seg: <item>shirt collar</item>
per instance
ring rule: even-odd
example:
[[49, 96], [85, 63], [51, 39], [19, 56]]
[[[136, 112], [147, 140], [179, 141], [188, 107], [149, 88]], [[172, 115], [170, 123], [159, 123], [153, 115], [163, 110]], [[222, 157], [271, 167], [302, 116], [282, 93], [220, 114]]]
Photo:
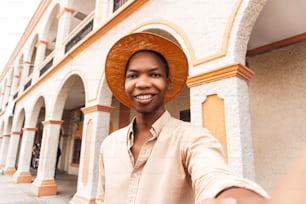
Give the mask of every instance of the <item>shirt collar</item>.
[[[153, 136], [153, 138], [157, 138], [159, 135], [161, 131], [167, 122], [171, 118], [171, 114], [167, 111], [165, 111], [153, 124], [151, 130], [150, 130]], [[127, 137], [128, 141], [132, 142], [132, 144], [134, 139], [133, 136], [133, 124], [135, 121], [135, 116], [128, 126], [128, 132]]]

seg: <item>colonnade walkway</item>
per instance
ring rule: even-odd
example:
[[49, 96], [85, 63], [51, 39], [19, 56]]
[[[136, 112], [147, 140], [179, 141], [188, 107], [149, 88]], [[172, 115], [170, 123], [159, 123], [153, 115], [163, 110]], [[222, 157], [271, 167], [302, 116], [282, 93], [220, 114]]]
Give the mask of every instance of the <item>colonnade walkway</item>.
[[[17, 184], [13, 181], [13, 177], [11, 176], [0, 175], [0, 204], [67, 204], [72, 198], [76, 192], [77, 186], [77, 176], [67, 174], [64, 172], [58, 171], [55, 179], [57, 184], [58, 189], [58, 193], [54, 196], [50, 196], [38, 197], [32, 194], [30, 190], [31, 190], [31, 183], [23, 184]], [[35, 179], [34, 175], [32, 179]]]

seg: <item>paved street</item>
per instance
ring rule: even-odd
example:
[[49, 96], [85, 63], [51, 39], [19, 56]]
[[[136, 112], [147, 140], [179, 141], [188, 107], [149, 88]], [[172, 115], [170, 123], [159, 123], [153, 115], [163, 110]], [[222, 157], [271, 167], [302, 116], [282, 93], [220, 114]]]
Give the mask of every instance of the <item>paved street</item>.
[[34, 195], [30, 192], [31, 184], [16, 184], [11, 176], [0, 175], [0, 204], [67, 204], [72, 198], [76, 191], [77, 187], [77, 176], [68, 175], [64, 173], [58, 173], [56, 178], [56, 182], [58, 186], [58, 193], [56, 196], [52, 196], [38, 197]]

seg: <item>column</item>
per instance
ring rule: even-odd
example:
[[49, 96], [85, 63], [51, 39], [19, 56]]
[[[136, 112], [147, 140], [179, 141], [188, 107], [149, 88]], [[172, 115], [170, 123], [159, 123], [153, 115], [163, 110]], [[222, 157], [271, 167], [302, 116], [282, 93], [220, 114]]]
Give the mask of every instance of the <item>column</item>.
[[24, 61], [23, 64], [23, 69], [21, 79], [21, 81], [22, 91], [24, 86], [28, 81], [30, 79], [28, 79], [31, 63], [32, 65], [31, 61]]
[[18, 183], [31, 183], [32, 181], [32, 176], [30, 172], [30, 165], [32, 153], [32, 148], [34, 141], [35, 134], [37, 130], [37, 128], [23, 128], [23, 135], [19, 156], [18, 170], [14, 173], [13, 177], [15, 182]]
[[108, 16], [108, 9], [110, 2], [111, 1], [100, 0], [96, 0], [95, 10], [94, 19], [94, 29], [100, 27], [106, 20]]
[[63, 8], [63, 9], [58, 16], [59, 21], [58, 22], [58, 29], [57, 33], [55, 49], [54, 60], [56, 62], [62, 58], [64, 56], [65, 52], [65, 40], [68, 35], [70, 32], [71, 22], [72, 18], [72, 14], [73, 14], [75, 10], [70, 8]]
[[59, 140], [60, 128], [63, 121], [61, 120], [49, 120], [43, 122], [44, 127], [43, 132], [42, 143], [39, 161], [37, 176], [33, 183], [31, 187], [31, 191], [34, 195], [41, 196], [49, 196], [57, 194], [57, 185], [54, 179], [55, 167], [57, 151], [58, 144]]
[[3, 169], [5, 165], [6, 159], [7, 161], [8, 149], [10, 138], [10, 134], [5, 134], [3, 135], [2, 136], [2, 141], [0, 155], [0, 168]]
[[[250, 179], [255, 179], [255, 174], [253, 152], [250, 122], [248, 87], [247, 81], [251, 79], [254, 73], [246, 67], [240, 64], [233, 64], [231, 65], [225, 66], [212, 71], [206, 72], [196, 76], [192, 76], [187, 80], [187, 84], [190, 88], [191, 118], [192, 123], [206, 127], [212, 130], [211, 131], [221, 142], [225, 148], [230, 168], [236, 173]], [[210, 111], [218, 111], [212, 118]]]
[[1, 134], [0, 139], [0, 158], [2, 154], [1, 155], [2, 150], [2, 146], [3, 136]]
[[10, 141], [8, 149], [8, 154], [7, 159], [4, 170], [4, 174], [7, 175], [13, 175], [16, 171], [16, 167], [15, 167], [17, 156], [17, 155], [19, 144], [21, 133], [22, 132], [13, 131], [11, 134]]
[[99, 105], [95, 105], [97, 106], [87, 107], [82, 109], [84, 116], [84, 125], [82, 135], [82, 146], [80, 162], [79, 171], [77, 192], [69, 203], [87, 204], [94, 203], [95, 201], [97, 187], [98, 183], [99, 159], [99, 152], [101, 144], [103, 140], [109, 133], [110, 112], [113, 110], [113, 107]]
[[37, 50], [36, 52], [36, 56], [34, 64], [34, 68], [32, 76], [32, 83], [37, 81], [39, 78], [39, 74], [41, 66], [42, 63], [45, 57], [46, 48], [48, 43], [47, 41], [43, 40], [39, 40], [36, 45]]
[[3, 98], [4, 96], [2, 107], [3, 111], [5, 109], [6, 105], [7, 104], [9, 100], [9, 96], [11, 88], [11, 83], [10, 85], [9, 80], [7, 80], [7, 84], [5, 86], [4, 94]]
[[0, 97], [0, 103], [1, 101], [0, 106], [1, 111], [0, 112], [4, 112], [4, 108], [3, 107], [5, 106], [4, 95], [4, 86], [1, 90]]
[[20, 69], [18, 65], [14, 67], [13, 78], [12, 86], [11, 89], [11, 93], [10, 93], [14, 98], [15, 93], [16, 95], [18, 83], [20, 79], [21, 75], [20, 77], [20, 72], [19, 68]]

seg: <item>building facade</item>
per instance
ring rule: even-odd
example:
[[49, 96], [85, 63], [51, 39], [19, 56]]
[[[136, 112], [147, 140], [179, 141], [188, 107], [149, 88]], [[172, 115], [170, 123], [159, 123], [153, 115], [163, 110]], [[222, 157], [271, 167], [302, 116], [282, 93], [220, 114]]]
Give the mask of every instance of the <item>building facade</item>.
[[[56, 168], [78, 176], [76, 191], [70, 203], [95, 203], [98, 171], [98, 153], [103, 139], [111, 132], [126, 125], [133, 116], [132, 112], [113, 97], [105, 81], [104, 70], [105, 59], [109, 49], [118, 39], [130, 33], [142, 31], [156, 33], [177, 42], [185, 52], [189, 63], [189, 75], [185, 88], [179, 96], [166, 106], [173, 116], [207, 128], [219, 139], [223, 146], [229, 166], [236, 173], [256, 181], [268, 191], [287, 163], [293, 159], [306, 142], [303, 123], [306, 113], [304, 92], [306, 85], [304, 81], [306, 60], [305, 25], [299, 30], [276, 39], [259, 43], [258, 36], [267, 34], [269, 30], [262, 30], [261, 22], [272, 16], [282, 14], [271, 12], [271, 8], [278, 8], [274, 0], [232, 0], [220, 1], [196, 0], [186, 1], [164, 0], [43, 0], [40, 4], [13, 53], [0, 77], [0, 164], [3, 174], [10, 175], [16, 183], [32, 183], [31, 192], [39, 196], [57, 195], [57, 187], [55, 173]], [[39, 163], [35, 180], [31, 174], [32, 148], [35, 143], [39, 148]], [[55, 167], [58, 147], [61, 151], [59, 163]], [[283, 0], [277, 4], [282, 5], [291, 2]], [[285, 29], [287, 24], [283, 22]]]

